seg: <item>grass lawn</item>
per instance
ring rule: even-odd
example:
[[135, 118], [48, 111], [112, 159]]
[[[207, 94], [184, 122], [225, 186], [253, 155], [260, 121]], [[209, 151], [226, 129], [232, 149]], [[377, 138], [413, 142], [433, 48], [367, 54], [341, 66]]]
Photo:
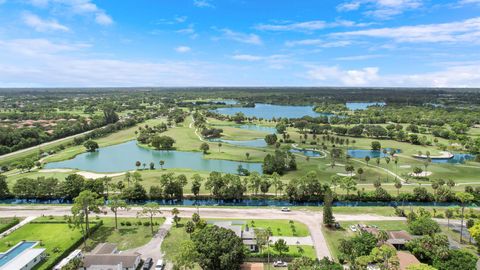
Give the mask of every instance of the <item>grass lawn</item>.
[[[189, 219], [181, 219], [177, 227], [173, 225], [162, 243], [161, 250], [165, 255], [166, 261], [172, 261], [179, 252], [183, 242], [189, 240], [190, 236], [185, 231], [184, 226]], [[199, 267], [194, 269], [200, 269]]]
[[[308, 257], [314, 259], [316, 258], [316, 255], [315, 250], [313, 246], [297, 245], [299, 246], [287, 246], [289, 247], [289, 251], [285, 253], [283, 253], [281, 257], [280, 254], [271, 247], [267, 250], [266, 247], [262, 252], [263, 254], [267, 254], [267, 252], [270, 252], [270, 258], [272, 262], [275, 260], [280, 260], [284, 257]], [[247, 260], [248, 262], [248, 258], [247, 256]]]
[[332, 255], [334, 259], [338, 259], [339, 253], [338, 249], [340, 244], [340, 239], [345, 239], [349, 237], [353, 236], [357, 233], [351, 231], [348, 227], [355, 224], [376, 225], [381, 230], [406, 230], [408, 229], [407, 225], [405, 221], [350, 221], [348, 222], [340, 222], [341, 228], [337, 230], [334, 230], [326, 228], [322, 228], [322, 231], [326, 239], [327, 244]]
[[49, 223], [51, 224], [45, 223], [40, 224], [36, 223], [31, 223], [25, 225], [6, 237], [0, 240], [0, 252], [4, 252], [22, 240], [35, 241], [41, 241], [41, 245], [38, 247], [46, 248], [46, 253], [49, 255], [47, 261], [43, 262], [37, 269], [41, 270], [46, 269], [46, 265], [56, 260], [63, 252], [69, 248], [82, 237], [81, 230], [69, 228], [68, 224]]
[[[265, 229], [270, 228], [272, 232], [273, 236], [298, 237], [305, 237], [310, 235], [309, 231], [306, 225], [302, 223], [294, 221], [291, 223], [287, 220], [259, 220], [245, 220], [250, 227], [251, 228], [260, 228]], [[292, 231], [291, 225], [292, 223], [295, 227], [295, 232]], [[245, 227], [245, 225], [242, 226]]]
[[[145, 222], [149, 222], [150, 218], [118, 218], [118, 230], [115, 230], [115, 225], [114, 218], [101, 218], [103, 224], [90, 238], [87, 243], [88, 248], [92, 249], [99, 243], [108, 242], [117, 244], [118, 250], [125, 250], [142, 246], [149, 242], [152, 237], [150, 226], [140, 225], [137, 224], [138, 221]], [[159, 223], [154, 226], [154, 231], [157, 231], [160, 225], [164, 222], [165, 218], [154, 218], [154, 222]], [[130, 226], [122, 225], [120, 224], [128, 221], [133, 224]]]

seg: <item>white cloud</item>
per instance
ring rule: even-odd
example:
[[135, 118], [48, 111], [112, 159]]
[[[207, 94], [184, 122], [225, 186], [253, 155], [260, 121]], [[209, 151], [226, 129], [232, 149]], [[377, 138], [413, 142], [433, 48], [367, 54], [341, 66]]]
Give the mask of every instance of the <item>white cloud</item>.
[[439, 24], [430, 24], [411, 26], [405, 26], [393, 28], [382, 28], [336, 33], [332, 35], [339, 37], [354, 36], [358, 36], [382, 38], [389, 38], [394, 40], [397, 42], [443, 42], [456, 43], [460, 42], [465, 43], [476, 43], [480, 42], [480, 17], [478, 17], [462, 21]]
[[307, 66], [306, 78], [321, 85], [363, 86], [382, 87], [480, 87], [480, 63], [462, 65], [460, 62], [458, 65], [446, 67], [441, 70], [415, 74], [399, 74], [381, 75], [379, 67], [368, 67], [360, 69], [342, 69], [337, 66]]
[[153, 61], [125, 60], [113, 58], [107, 58], [89, 55], [88, 51], [84, 50], [88, 45], [82, 44], [61, 44], [43, 39], [26, 39], [22, 40], [0, 40], [0, 86], [49, 86], [58, 87], [67, 86], [72, 87], [105, 86], [178, 86], [220, 85], [218, 76], [213, 75], [229, 69], [225, 67], [218, 67], [207, 62], [162, 61], [158, 62]]
[[59, 23], [55, 20], [44, 20], [36, 15], [30, 13], [26, 13], [24, 14], [23, 14], [22, 18], [25, 24], [39, 32], [56, 31], [62, 31], [66, 32], [69, 31], [69, 28]]
[[332, 67], [324, 66], [312, 66], [307, 72], [307, 78], [318, 81], [329, 83], [333, 85], [341, 83], [342, 85], [349, 86], [363, 86], [368, 85], [372, 82], [378, 80], [378, 73], [379, 69], [376, 67], [369, 67], [357, 70], [343, 70], [336, 66]]
[[254, 34], [250, 34], [238, 32], [233, 31], [225, 28], [226, 29], [220, 29], [220, 30], [223, 34], [222, 38], [231, 40], [236, 41], [242, 43], [244, 43], [256, 45], [260, 45], [262, 44], [262, 40], [261, 39], [258, 35]]
[[372, 55], [361, 55], [351, 56], [339, 57], [335, 58], [335, 60], [340, 61], [358, 61], [371, 59], [383, 57], [385, 55], [374, 54]]
[[181, 53], [186, 53], [191, 51], [191, 48], [187, 46], [178, 46], [180, 47], [176, 47], [175, 50], [176, 52]]
[[34, 6], [46, 8], [50, 5], [64, 8], [68, 11], [76, 14], [93, 16], [95, 22], [101, 25], [107, 26], [113, 24], [113, 20], [104, 10], [100, 8], [90, 0], [30, 0], [29, 2]]
[[194, 0], [193, 2], [194, 6], [202, 8], [207, 7], [212, 8], [215, 6], [210, 2], [212, 1], [206, 0]]
[[255, 26], [256, 30], [273, 31], [293, 31], [306, 32], [310, 32], [327, 28], [336, 27], [361, 27], [369, 25], [368, 23], [357, 23], [352, 21], [344, 20], [338, 20], [334, 22], [327, 22], [319, 20], [312, 20], [314, 21], [294, 22], [288, 22], [273, 24], [260, 24]]
[[320, 39], [305, 39], [303, 40], [299, 40], [289, 41], [285, 42], [285, 45], [289, 47], [300, 46], [314, 46], [318, 47], [327, 48], [344, 47], [352, 44], [352, 42], [347, 40], [332, 41], [328, 41]]
[[416, 9], [422, 6], [422, 0], [352, 0], [354, 1], [349, 0], [337, 6], [337, 10], [342, 11], [348, 11], [357, 10], [364, 7], [366, 16], [367, 15], [375, 17], [382, 19], [388, 19], [394, 16], [402, 13], [408, 10]]

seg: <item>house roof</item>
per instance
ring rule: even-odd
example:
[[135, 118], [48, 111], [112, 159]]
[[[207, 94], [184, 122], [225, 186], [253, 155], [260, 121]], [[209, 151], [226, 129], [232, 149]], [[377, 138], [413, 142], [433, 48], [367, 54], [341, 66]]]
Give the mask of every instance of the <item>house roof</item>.
[[116, 244], [110, 243], [100, 243], [89, 253], [92, 254], [110, 254], [114, 253], [117, 249]]
[[407, 232], [402, 230], [398, 231], [388, 231], [389, 238], [387, 241], [392, 244], [403, 244], [413, 239], [411, 235]]
[[138, 261], [140, 254], [137, 253], [133, 254], [87, 254], [84, 258], [83, 263], [86, 268], [93, 266], [99, 265], [106, 266], [115, 266], [120, 264], [124, 267], [132, 268], [136, 267], [136, 262]]
[[400, 270], [406, 270], [408, 266], [412, 265], [413, 264], [418, 264], [420, 263], [418, 259], [412, 254], [408, 252], [402, 251], [398, 251], [397, 254], [397, 258], [398, 256]]

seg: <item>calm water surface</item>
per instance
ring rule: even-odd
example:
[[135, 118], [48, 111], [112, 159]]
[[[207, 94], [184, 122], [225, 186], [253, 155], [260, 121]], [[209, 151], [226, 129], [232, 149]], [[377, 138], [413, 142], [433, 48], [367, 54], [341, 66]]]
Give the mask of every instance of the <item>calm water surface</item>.
[[[388, 156], [389, 156], [389, 154], [392, 149], [390, 148], [386, 148], [387, 152], [386, 156], [383, 152], [383, 148], [382, 150], [376, 150], [356, 149], [348, 149], [347, 151], [347, 155], [351, 156], [353, 158], [360, 158], [362, 159], [368, 156], [371, 158], [382, 158]], [[396, 151], [397, 153], [401, 152], [400, 149], [397, 149]]]
[[226, 173], [237, 173], [238, 166], [241, 165], [250, 171], [262, 172], [261, 163], [249, 163], [224, 160], [208, 159], [204, 159], [202, 152], [166, 151], [153, 150], [139, 147], [136, 141], [130, 141], [121, 144], [100, 148], [97, 152], [81, 154], [72, 159], [64, 161], [49, 163], [45, 165], [45, 169], [66, 168], [83, 170], [102, 173], [111, 172], [121, 172], [136, 169], [135, 162], [139, 161], [142, 163], [146, 163], [148, 168], [150, 162], [154, 162], [156, 168], [159, 168], [159, 160], [165, 160], [164, 168], [184, 168], [202, 171], [216, 171]]
[[304, 116], [310, 116], [314, 117], [323, 116], [331, 116], [331, 114], [327, 114], [317, 113], [313, 111], [313, 106], [298, 106], [276, 105], [257, 103], [255, 107], [241, 107], [223, 108], [219, 108], [215, 110], [218, 113], [228, 115], [233, 115], [239, 112], [243, 113], [248, 117], [254, 117], [266, 119], [279, 118], [300, 118]]
[[346, 106], [349, 110], [364, 110], [371, 106], [377, 105], [384, 106], [387, 104], [383, 102], [348, 102], [347, 101]]

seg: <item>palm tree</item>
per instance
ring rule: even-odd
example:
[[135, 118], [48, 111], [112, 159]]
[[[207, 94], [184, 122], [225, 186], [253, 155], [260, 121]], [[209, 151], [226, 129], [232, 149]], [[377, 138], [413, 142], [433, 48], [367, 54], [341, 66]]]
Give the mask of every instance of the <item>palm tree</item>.
[[245, 154], [247, 160], [249, 160], [250, 154], [251, 153], [247, 152]]
[[367, 166], [369, 166], [370, 156], [366, 156], [365, 159], [365, 160], [367, 164]]
[[159, 162], [159, 166], [160, 164], [162, 171], [163, 169], [163, 165], [164, 167], [165, 161], [164, 160], [160, 160]]
[[359, 176], [359, 179], [362, 180], [362, 175], [364, 172], [365, 171], [361, 168], [359, 168], [358, 167], [357, 172]]
[[135, 164], [135, 166], [137, 167], [137, 171], [140, 167], [141, 165], [141, 162], [140, 161], [136, 161]]
[[461, 205], [461, 219], [460, 238], [460, 243], [462, 243], [463, 237], [464, 218], [464, 210], [467, 203], [469, 203], [475, 199], [473, 195], [469, 193], [465, 192], [458, 192], [456, 195], [457, 200], [460, 201]]
[[222, 143], [220, 142], [218, 144], [219, 152], [222, 150], [220, 150], [222, 146]]
[[340, 187], [341, 188], [347, 192], [347, 196], [348, 196], [350, 191], [352, 191], [356, 190], [356, 185], [357, 185], [355, 181], [350, 177], [345, 177], [341, 180]]

